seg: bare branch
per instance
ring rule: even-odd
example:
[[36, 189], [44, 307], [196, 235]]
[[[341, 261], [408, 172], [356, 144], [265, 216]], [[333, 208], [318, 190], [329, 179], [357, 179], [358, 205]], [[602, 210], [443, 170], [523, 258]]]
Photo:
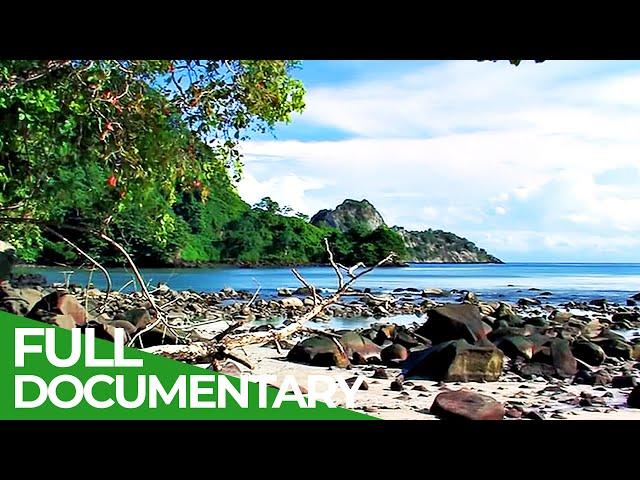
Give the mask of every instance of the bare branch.
[[107, 283], [107, 287], [106, 296], [102, 307], [100, 313], [103, 311], [109, 298], [109, 296], [112, 290], [112, 282], [109, 274], [107, 270], [98, 262], [74, 243], [70, 240], [61, 234], [51, 228], [47, 226], [44, 226], [43, 229], [50, 233], [66, 243], [83, 256], [97, 268], [102, 272], [105, 277]]
[[327, 238], [325, 236], [324, 240], [325, 246], [329, 257], [329, 261], [331, 265], [335, 272], [338, 279], [338, 290], [342, 289], [344, 285], [344, 280], [340, 269], [336, 263], [335, 264], [333, 253], [330, 248], [329, 243]]

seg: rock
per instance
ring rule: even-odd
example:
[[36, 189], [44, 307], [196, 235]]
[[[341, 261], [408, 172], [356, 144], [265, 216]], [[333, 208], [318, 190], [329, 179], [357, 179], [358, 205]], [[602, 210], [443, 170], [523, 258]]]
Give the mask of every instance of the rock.
[[567, 322], [573, 317], [571, 313], [569, 312], [562, 311], [558, 310], [554, 310], [550, 316], [550, 319], [556, 322]]
[[640, 313], [636, 312], [617, 312], [612, 315], [612, 322], [616, 323], [619, 322], [637, 322], [640, 318]]
[[623, 340], [616, 338], [598, 338], [593, 340], [597, 345], [601, 347], [607, 356], [626, 360], [630, 360], [632, 357], [632, 347]]
[[16, 288], [5, 282], [0, 284], [0, 309], [17, 315], [26, 315], [33, 307], [36, 303], [42, 299], [44, 295], [42, 291], [32, 288]]
[[510, 326], [516, 327], [523, 326], [524, 320], [518, 315], [517, 315], [509, 305], [502, 302], [500, 303], [491, 316], [497, 320], [506, 322]]
[[409, 354], [408, 350], [402, 345], [395, 343], [385, 348], [381, 351], [380, 355], [382, 362], [388, 365], [396, 365], [402, 362], [408, 358]]
[[628, 375], [619, 375], [621, 376], [616, 376], [612, 378], [611, 385], [614, 388], [629, 388], [634, 387], [638, 384], [634, 376]]
[[[55, 291], [43, 297], [35, 304], [26, 316], [32, 319], [42, 321], [49, 323], [56, 323], [56, 321], [51, 322], [52, 316], [59, 315], [68, 315], [73, 319], [75, 326], [82, 326], [86, 324], [87, 320], [87, 313], [84, 308], [73, 295], [63, 292]], [[63, 322], [68, 326], [68, 322]]]
[[638, 344], [633, 345], [632, 350], [632, 359], [635, 360], [640, 360], [640, 343], [636, 343]]
[[556, 375], [556, 370], [551, 364], [538, 362], [522, 363], [515, 363], [513, 366], [513, 371], [523, 378], [530, 379], [536, 376], [542, 377], [547, 379], [552, 378]]
[[430, 413], [434, 414], [443, 419], [458, 420], [499, 420], [503, 419], [505, 412], [504, 406], [489, 396], [479, 394], [465, 390], [443, 392], [437, 395], [430, 409]]
[[510, 358], [516, 358], [520, 356], [529, 360], [532, 358], [535, 345], [526, 337], [518, 335], [514, 335], [512, 336], [504, 336], [495, 341], [495, 345], [501, 350]]
[[516, 303], [520, 306], [527, 306], [540, 305], [541, 301], [537, 299], [529, 298], [524, 297], [526, 298], [520, 298]]
[[505, 411], [505, 416], [509, 418], [512, 418], [517, 419], [521, 418], [523, 413], [522, 410], [521, 410], [514, 408], [510, 408]]
[[389, 377], [387, 371], [383, 368], [376, 368], [372, 377], [372, 378], [381, 379], [388, 379]]
[[390, 390], [393, 391], [402, 391], [403, 389], [403, 381], [400, 379], [396, 379], [392, 381], [390, 385]]
[[303, 302], [300, 298], [294, 297], [286, 297], [288, 298], [284, 298], [279, 301], [280, 305], [285, 308], [301, 308], [305, 307]]
[[310, 288], [308, 287], [298, 287], [293, 293], [294, 295], [298, 295], [305, 296], [312, 295], [312, 292]]
[[436, 345], [428, 349], [411, 353], [404, 365], [403, 372], [405, 377], [423, 377], [437, 381], [443, 380], [452, 382], [483, 381], [497, 381], [502, 372], [504, 356], [502, 352], [489, 343], [489, 345], [471, 345], [464, 340], [454, 340]]
[[550, 364], [554, 367], [556, 376], [563, 378], [573, 377], [577, 372], [577, 362], [571, 351], [569, 342], [563, 339], [553, 338], [548, 343], [548, 348], [544, 347], [533, 355], [532, 360]]
[[635, 300], [640, 301], [640, 292], [636, 294], [632, 296], [631, 295], [631, 299]]
[[473, 304], [477, 303], [479, 301], [476, 294], [472, 292], [468, 291], [464, 293], [464, 294], [460, 300], [463, 302], [467, 302]]
[[235, 297], [238, 295], [236, 291], [232, 288], [228, 287], [226, 287], [222, 289], [221, 292], [225, 297]]
[[286, 288], [278, 288], [277, 291], [278, 296], [288, 297], [292, 295], [292, 293], [290, 289]]
[[10, 277], [12, 269], [16, 261], [16, 251], [14, 247], [10, 244], [4, 241], [0, 240], [0, 281], [6, 280]]
[[579, 339], [573, 342], [571, 349], [574, 356], [592, 366], [597, 366], [602, 364], [606, 356], [604, 350], [598, 345], [592, 342], [583, 339]]
[[[350, 387], [352, 387], [355, 382], [357, 381], [358, 377], [354, 376], [345, 380], [345, 383]], [[369, 388], [367, 382], [363, 380], [361, 384], [358, 389], [359, 390], [368, 390]]]
[[441, 289], [437, 288], [427, 288], [422, 291], [421, 295], [424, 297], [437, 296], [442, 296], [447, 294]]
[[[158, 283], [156, 287], [156, 293], [165, 294], [171, 291], [170, 287], [165, 283]], [[233, 291], [232, 289], [228, 289], [228, 290]]]
[[382, 348], [369, 339], [355, 332], [350, 331], [342, 335], [339, 340], [340, 344], [343, 346], [348, 358], [352, 360], [355, 364], [376, 363], [381, 363], [380, 353]]
[[599, 299], [594, 299], [588, 302], [589, 304], [590, 305], [599, 307], [603, 307], [607, 305], [607, 300], [603, 298]]
[[44, 287], [48, 284], [47, 280], [43, 275], [35, 273], [24, 273], [22, 274], [12, 274], [10, 277], [10, 283], [14, 288], [37, 287]]
[[637, 304], [636, 300], [628, 299], [626, 301], [626, 306], [636, 306]]
[[136, 308], [128, 311], [124, 314], [125, 320], [136, 327], [136, 329], [144, 329], [148, 324], [152, 323], [152, 319], [147, 309], [143, 308]]
[[524, 414], [524, 418], [526, 418], [532, 420], [544, 420], [544, 416], [540, 413], [538, 411], [532, 410], [530, 411], [529, 411]]
[[416, 330], [416, 333], [432, 340], [434, 344], [452, 340], [464, 339], [471, 343], [475, 343], [478, 339], [483, 338], [491, 331], [491, 327], [482, 321], [482, 317], [477, 306], [469, 304], [450, 304], [432, 309], [427, 312], [428, 320]]
[[635, 386], [629, 395], [627, 402], [628, 406], [632, 408], [640, 408], [640, 386]]
[[344, 369], [349, 363], [349, 359], [330, 338], [323, 336], [313, 336], [298, 343], [288, 352], [287, 359], [294, 362], [305, 363], [318, 366], [336, 366]]

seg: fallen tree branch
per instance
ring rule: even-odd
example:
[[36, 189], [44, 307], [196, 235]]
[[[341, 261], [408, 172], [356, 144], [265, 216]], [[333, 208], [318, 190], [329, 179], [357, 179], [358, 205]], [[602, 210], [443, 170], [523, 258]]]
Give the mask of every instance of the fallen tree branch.
[[[234, 324], [216, 336], [212, 341], [204, 342], [196, 342], [186, 345], [162, 345], [148, 348], [144, 350], [174, 359], [191, 363], [208, 363], [222, 355], [229, 355], [231, 350], [249, 345], [263, 345], [272, 341], [278, 342], [306, 329], [305, 323], [319, 315], [326, 307], [337, 302], [356, 280], [367, 274], [376, 268], [390, 261], [396, 256], [393, 252], [373, 266], [366, 269], [355, 275], [345, 284], [337, 266], [335, 268], [340, 286], [336, 292], [319, 302], [295, 321], [282, 328], [272, 330], [231, 334], [238, 327], [238, 323]], [[333, 256], [327, 240], [325, 243], [328, 254], [332, 260]], [[335, 337], [329, 336], [335, 341]]]

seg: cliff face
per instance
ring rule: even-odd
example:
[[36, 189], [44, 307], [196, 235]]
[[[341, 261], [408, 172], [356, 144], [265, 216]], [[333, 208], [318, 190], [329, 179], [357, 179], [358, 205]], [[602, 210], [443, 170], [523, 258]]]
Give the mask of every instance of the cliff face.
[[500, 259], [487, 253], [484, 249], [477, 247], [473, 242], [449, 232], [445, 232], [441, 230], [408, 231], [401, 227], [393, 227], [403, 238], [410, 256], [407, 261], [411, 262], [438, 263], [503, 263]]
[[[442, 230], [410, 231], [400, 227], [391, 228], [401, 236], [409, 252], [409, 257], [404, 260], [411, 262], [436, 263], [503, 263], [501, 260], [490, 254], [467, 239]], [[344, 232], [357, 228], [371, 231], [386, 225], [381, 215], [369, 201], [365, 200], [359, 201], [348, 199], [332, 210], [328, 209], [319, 210], [309, 221], [316, 226], [324, 225], [336, 228]]]
[[372, 231], [385, 224], [382, 217], [372, 204], [365, 199], [359, 201], [347, 199], [333, 210], [327, 209], [320, 210], [310, 219], [310, 223], [319, 226], [324, 225], [336, 228], [344, 232], [357, 228], [361, 228], [367, 231]]

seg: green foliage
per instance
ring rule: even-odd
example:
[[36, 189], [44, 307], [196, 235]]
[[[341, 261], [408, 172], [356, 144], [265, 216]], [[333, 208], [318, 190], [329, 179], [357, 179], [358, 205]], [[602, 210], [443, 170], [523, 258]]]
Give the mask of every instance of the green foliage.
[[[220, 182], [227, 181], [226, 172], [239, 175], [241, 164], [237, 145], [249, 132], [270, 130], [277, 122], [289, 121], [291, 113], [302, 110], [304, 89], [301, 83], [289, 75], [296, 62], [284, 61], [173, 61], [103, 60], [27, 61], [1, 60], [0, 65], [0, 214], [5, 219], [0, 224], [0, 236], [16, 245], [23, 260], [33, 261], [45, 245], [38, 225], [26, 226], [15, 221], [27, 219], [59, 226], [71, 218], [81, 219], [85, 224], [116, 236], [126, 230], [134, 249], [136, 242], [151, 242], [150, 255], [182, 245], [188, 228], [172, 208], [179, 197], [192, 188], [197, 188], [203, 204]], [[200, 218], [208, 227], [210, 218], [191, 214], [191, 218]], [[189, 224], [191, 230], [206, 227]]]

